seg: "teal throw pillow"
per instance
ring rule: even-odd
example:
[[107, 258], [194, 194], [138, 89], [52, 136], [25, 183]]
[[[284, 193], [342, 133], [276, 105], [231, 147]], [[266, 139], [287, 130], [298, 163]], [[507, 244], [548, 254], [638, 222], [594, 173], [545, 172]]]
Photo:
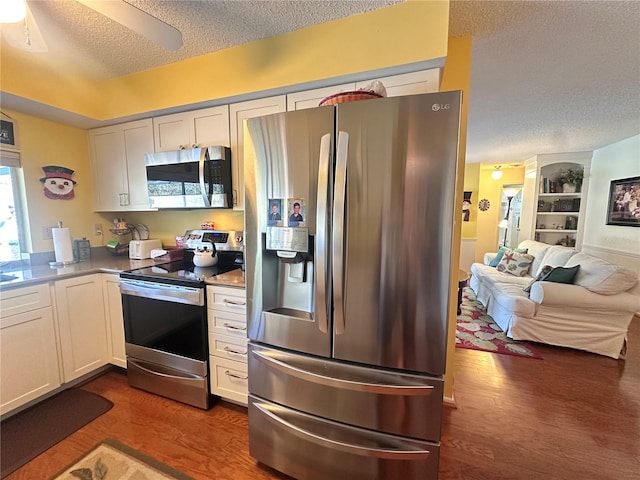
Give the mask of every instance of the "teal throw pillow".
[[501, 246], [500, 246], [496, 256], [490, 261], [489, 266], [493, 267], [497, 267], [497, 266], [500, 262], [505, 252], [510, 251], [514, 251], [518, 253], [527, 253], [529, 249], [512, 249], [507, 247]]
[[572, 284], [577, 273], [581, 265], [577, 265], [572, 267], [567, 268], [563, 267], [556, 267], [546, 274], [541, 277], [539, 281], [546, 281], [559, 283]]
[[580, 265], [568, 268], [562, 267], [557, 267], [553, 268], [549, 265], [545, 265], [538, 275], [525, 287], [522, 289], [526, 292], [529, 293], [532, 286], [535, 282], [542, 281], [546, 281], [559, 283], [572, 284], [575, 277], [579, 269]]

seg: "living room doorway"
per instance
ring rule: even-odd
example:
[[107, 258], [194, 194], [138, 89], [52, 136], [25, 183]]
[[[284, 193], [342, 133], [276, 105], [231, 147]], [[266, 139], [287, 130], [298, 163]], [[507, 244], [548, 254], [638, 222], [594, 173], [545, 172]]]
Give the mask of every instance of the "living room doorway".
[[523, 184], [511, 184], [509, 185], [503, 185], [501, 194], [500, 213], [500, 218], [502, 219], [498, 225], [499, 229], [499, 240], [498, 247], [503, 246], [513, 248], [517, 247], [521, 219]]

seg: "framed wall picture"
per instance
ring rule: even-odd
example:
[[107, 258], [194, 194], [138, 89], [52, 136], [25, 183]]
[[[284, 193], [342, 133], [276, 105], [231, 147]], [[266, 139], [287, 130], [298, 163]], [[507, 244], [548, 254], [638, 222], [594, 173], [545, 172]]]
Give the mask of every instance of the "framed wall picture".
[[471, 202], [472, 192], [470, 191], [464, 191], [464, 197], [462, 205], [463, 214], [463, 218], [462, 218], [464, 222], [469, 222], [470, 220], [470, 212]]
[[610, 186], [609, 200], [607, 212], [607, 225], [632, 226], [636, 227], [640, 226], [640, 177], [631, 177], [626, 179], [612, 180]]

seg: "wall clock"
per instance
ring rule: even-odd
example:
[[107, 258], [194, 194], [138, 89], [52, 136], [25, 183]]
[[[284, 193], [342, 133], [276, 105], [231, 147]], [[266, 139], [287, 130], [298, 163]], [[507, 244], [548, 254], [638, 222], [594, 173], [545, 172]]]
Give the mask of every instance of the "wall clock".
[[487, 211], [490, 207], [490, 203], [488, 199], [482, 199], [479, 201], [478, 208], [482, 211]]

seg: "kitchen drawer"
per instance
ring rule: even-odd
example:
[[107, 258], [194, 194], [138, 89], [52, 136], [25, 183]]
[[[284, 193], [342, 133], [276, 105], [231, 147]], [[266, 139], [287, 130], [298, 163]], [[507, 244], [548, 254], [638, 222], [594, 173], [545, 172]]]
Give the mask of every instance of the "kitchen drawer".
[[0, 291], [0, 317], [5, 317], [22, 313], [50, 306], [51, 304], [51, 297], [48, 283], [4, 291]]
[[[390, 479], [417, 480], [438, 479], [440, 444], [387, 434], [317, 417], [264, 400], [252, 394], [249, 398], [248, 412], [249, 424], [249, 447], [251, 457], [294, 478], [303, 478], [307, 480], [346, 479]], [[425, 412], [415, 411], [416, 416], [420, 418]], [[385, 414], [391, 416], [397, 412], [391, 411]]]
[[243, 338], [225, 335], [220, 335], [209, 332], [209, 350], [211, 355], [221, 358], [247, 363], [247, 339]]
[[247, 405], [248, 385], [248, 376], [246, 363], [238, 362], [220, 358], [214, 356], [210, 356], [210, 379], [211, 393], [219, 396], [223, 398]]
[[246, 314], [246, 293], [245, 289], [216, 286], [207, 286], [207, 308], [228, 312]]
[[247, 334], [246, 317], [246, 313], [238, 314], [208, 309], [208, 331], [218, 335], [224, 335], [236, 337], [246, 338]]

